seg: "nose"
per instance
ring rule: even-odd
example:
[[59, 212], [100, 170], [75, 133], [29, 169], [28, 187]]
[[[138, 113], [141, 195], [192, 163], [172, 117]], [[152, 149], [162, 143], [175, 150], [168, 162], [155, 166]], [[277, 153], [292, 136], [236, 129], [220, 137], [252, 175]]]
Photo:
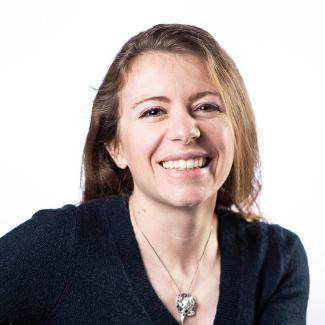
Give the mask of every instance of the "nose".
[[196, 120], [187, 111], [183, 110], [184, 111], [176, 113], [170, 118], [170, 122], [168, 132], [168, 139], [172, 141], [179, 141], [184, 144], [189, 144], [194, 140], [200, 137], [201, 134]]

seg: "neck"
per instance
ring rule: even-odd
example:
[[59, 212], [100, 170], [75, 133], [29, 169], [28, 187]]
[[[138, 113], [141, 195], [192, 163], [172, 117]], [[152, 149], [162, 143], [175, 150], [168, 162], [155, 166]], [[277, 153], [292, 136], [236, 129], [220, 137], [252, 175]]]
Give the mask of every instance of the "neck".
[[129, 201], [129, 207], [132, 223], [140, 248], [146, 251], [152, 258], [153, 263], [159, 263], [154, 253], [141, 232], [143, 232], [157, 253], [164, 262], [170, 271], [176, 274], [181, 274], [192, 275], [201, 256], [211, 230], [211, 224], [213, 227], [212, 232], [202, 260], [202, 264], [211, 265], [215, 262], [217, 254], [217, 219], [214, 212], [216, 197], [195, 207], [187, 208], [171, 207], [161, 203], [144, 199], [137, 195], [132, 194]]

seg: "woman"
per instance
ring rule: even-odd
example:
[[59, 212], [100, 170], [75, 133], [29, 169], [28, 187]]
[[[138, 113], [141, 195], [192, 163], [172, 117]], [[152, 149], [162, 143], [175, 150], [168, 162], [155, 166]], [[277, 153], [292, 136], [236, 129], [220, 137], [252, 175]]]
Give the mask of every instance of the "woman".
[[83, 201], [79, 206], [67, 205], [60, 209], [39, 211], [28, 221], [1, 238], [1, 260], [0, 319], [11, 323], [38, 324], [295, 324], [305, 324], [309, 285], [307, 258], [301, 242], [295, 234], [276, 225], [267, 224], [256, 212], [256, 199], [260, 191], [258, 148], [253, 114], [243, 81], [233, 61], [207, 32], [197, 27], [177, 24], [156, 26], [131, 38], [123, 47], [110, 67], [94, 101], [89, 132], [84, 151], [84, 170], [85, 184]]

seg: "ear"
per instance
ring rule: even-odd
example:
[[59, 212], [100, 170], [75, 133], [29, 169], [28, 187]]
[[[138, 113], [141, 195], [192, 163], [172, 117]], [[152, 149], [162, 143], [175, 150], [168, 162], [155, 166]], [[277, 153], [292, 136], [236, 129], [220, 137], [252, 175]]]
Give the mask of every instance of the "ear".
[[123, 151], [120, 144], [118, 144], [113, 141], [114, 142], [109, 143], [105, 143], [105, 147], [108, 152], [114, 161], [117, 166], [122, 169], [128, 168], [127, 167], [127, 163], [125, 157], [124, 159]]

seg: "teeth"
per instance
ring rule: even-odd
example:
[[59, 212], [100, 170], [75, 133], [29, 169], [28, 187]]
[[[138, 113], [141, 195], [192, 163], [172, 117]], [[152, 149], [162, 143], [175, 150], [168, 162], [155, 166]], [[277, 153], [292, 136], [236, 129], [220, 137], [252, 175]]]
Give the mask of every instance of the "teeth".
[[194, 166], [194, 160], [190, 160], [186, 161], [186, 168], [193, 168]]
[[167, 169], [188, 169], [199, 168], [206, 164], [207, 158], [205, 157], [199, 157], [201, 158], [185, 160], [169, 161], [164, 161], [162, 164], [163, 167]]
[[183, 169], [185, 169], [187, 164], [185, 160], [180, 160], [178, 163], [178, 168]]

